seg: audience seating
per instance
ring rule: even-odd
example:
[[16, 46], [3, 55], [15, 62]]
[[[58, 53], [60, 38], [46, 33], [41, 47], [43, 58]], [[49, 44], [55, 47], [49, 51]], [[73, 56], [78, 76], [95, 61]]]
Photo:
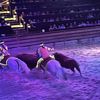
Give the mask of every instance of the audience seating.
[[[81, 2], [81, 0], [79, 0], [79, 2], [72, 1], [60, 0], [11, 0], [11, 8], [14, 10], [16, 10], [19, 21], [23, 24], [25, 24], [27, 30], [28, 29], [30, 31], [35, 31], [42, 32], [42, 30], [47, 31], [65, 30], [69, 28], [77, 27], [81, 27], [100, 25], [100, 2], [94, 2], [92, 3], [88, 1], [85, 1]], [[24, 23], [23, 21], [24, 18]]]

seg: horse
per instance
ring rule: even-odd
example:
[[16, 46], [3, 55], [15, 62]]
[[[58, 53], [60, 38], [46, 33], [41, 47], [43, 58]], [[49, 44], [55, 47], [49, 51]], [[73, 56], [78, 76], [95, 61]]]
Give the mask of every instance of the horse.
[[[31, 71], [29, 70], [35, 68], [35, 67], [37, 60], [38, 60], [36, 55], [32, 54], [18, 54], [20, 55], [16, 55], [16, 57], [9, 57], [9, 56], [5, 57], [5, 59], [7, 59], [7, 65], [10, 70], [13, 70], [19, 72], [23, 72], [28, 73]], [[48, 72], [55, 77], [59, 79], [63, 79], [66, 80], [67, 79], [65, 71], [63, 69], [58, 61], [53, 59], [51, 59], [47, 60], [49, 59], [45, 60], [44, 63], [43, 61], [41, 65], [43, 66], [41, 67], [45, 73]], [[6, 58], [8, 57], [8, 59]]]
[[74, 73], [75, 73], [75, 67], [76, 69], [80, 74], [81, 75], [82, 75], [81, 72], [78, 62], [73, 59], [68, 57], [61, 53], [56, 52], [56, 53], [53, 54], [56, 60], [59, 61], [62, 67], [69, 69]]
[[[79, 65], [77, 61], [71, 58], [66, 56], [63, 54], [56, 52], [54, 53], [53, 54], [55, 58], [55, 60], [60, 61], [58, 62], [62, 65], [61, 66], [67, 69], [69, 69], [73, 72], [75, 73], [75, 67], [76, 69], [80, 74], [81, 76], [81, 71]], [[23, 61], [26, 62], [26, 63], [30, 69], [34, 68], [36, 65], [38, 59], [36, 53], [32, 53], [34, 54], [20, 54], [15, 57], [17, 57]]]
[[3, 66], [4, 66], [8, 68], [8, 70], [13, 71], [20, 73], [24, 73], [27, 74], [31, 71], [30, 70], [27, 65], [26, 63], [19, 59], [15, 57], [8, 57], [7, 61], [6, 59], [6, 64], [0, 65]]
[[[73, 72], [75, 73], [75, 67], [76, 69], [80, 74], [81, 76], [81, 72], [78, 62], [71, 58], [66, 56], [63, 54], [56, 52], [54, 53], [53, 54], [55, 58], [55, 60], [60, 61], [58, 62], [62, 65], [61, 66], [67, 69], [69, 69]], [[38, 57], [36, 53], [35, 52], [31, 54], [24, 53], [22, 54], [18, 54], [14, 57], [16, 57], [25, 62], [30, 69], [30, 70], [34, 68], [35, 68], [36, 64], [38, 60]], [[6, 58], [7, 60], [7, 57]]]

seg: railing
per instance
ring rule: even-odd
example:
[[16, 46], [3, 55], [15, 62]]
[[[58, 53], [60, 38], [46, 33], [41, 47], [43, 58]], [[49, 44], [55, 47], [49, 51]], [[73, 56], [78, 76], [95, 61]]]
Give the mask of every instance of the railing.
[[7, 45], [8, 45], [9, 49], [20, 47], [26, 47], [31, 46], [38, 45], [42, 42], [47, 43], [45, 44], [53, 43], [55, 46], [55, 43], [60, 42], [75, 40], [81, 40], [79, 39], [89, 38], [100, 37], [100, 26], [96, 27], [86, 28], [75, 29], [68, 31], [57, 32], [53, 33], [55, 32], [51, 33], [50, 32], [46, 33], [41, 33], [36, 35], [35, 33], [35, 35], [33, 34], [34, 35], [30, 34], [29, 36], [14, 36], [10, 37], [2, 38], [3, 42], [4, 40]]

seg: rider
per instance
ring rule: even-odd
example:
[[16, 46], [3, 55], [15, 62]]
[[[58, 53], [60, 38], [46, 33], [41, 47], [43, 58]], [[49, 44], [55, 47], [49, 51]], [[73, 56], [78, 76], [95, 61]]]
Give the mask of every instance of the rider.
[[1, 62], [3, 58], [4, 60], [4, 54], [2, 52], [2, 48], [0, 46], [0, 62]]
[[3, 41], [0, 41], [0, 65], [4, 65], [2, 62], [5, 57], [10, 55], [9, 51], [8, 53], [8, 48], [4, 43]]
[[8, 53], [8, 49], [7, 44], [6, 46], [3, 40], [2, 42], [1, 40], [0, 45], [1, 50], [0, 51], [5, 55], [3, 56], [10, 55], [9, 51]]
[[5, 64], [1, 63], [1, 62], [4, 58], [5, 55], [4, 54], [2, 51], [2, 48], [0, 47], [0, 68], [2, 68], [2, 66], [7, 66]]
[[50, 51], [54, 50], [54, 48], [50, 48], [43, 45], [45, 44], [41, 43], [40, 46], [37, 51], [39, 59], [37, 62], [36, 68], [38, 68], [40, 66], [41, 62], [45, 60], [50, 57], [53, 58], [55, 58], [49, 54], [49, 50]]

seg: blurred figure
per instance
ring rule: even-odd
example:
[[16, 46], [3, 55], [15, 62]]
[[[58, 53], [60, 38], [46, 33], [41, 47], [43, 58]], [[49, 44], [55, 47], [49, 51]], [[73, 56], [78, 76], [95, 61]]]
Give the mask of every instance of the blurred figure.
[[2, 52], [2, 48], [0, 46], [0, 63], [4, 58], [4, 54]]
[[10, 55], [9, 51], [8, 53], [8, 49], [7, 45], [5, 45], [4, 41], [1, 41], [0, 44], [0, 52], [3, 52], [1, 53], [5, 55], [3, 56]]

